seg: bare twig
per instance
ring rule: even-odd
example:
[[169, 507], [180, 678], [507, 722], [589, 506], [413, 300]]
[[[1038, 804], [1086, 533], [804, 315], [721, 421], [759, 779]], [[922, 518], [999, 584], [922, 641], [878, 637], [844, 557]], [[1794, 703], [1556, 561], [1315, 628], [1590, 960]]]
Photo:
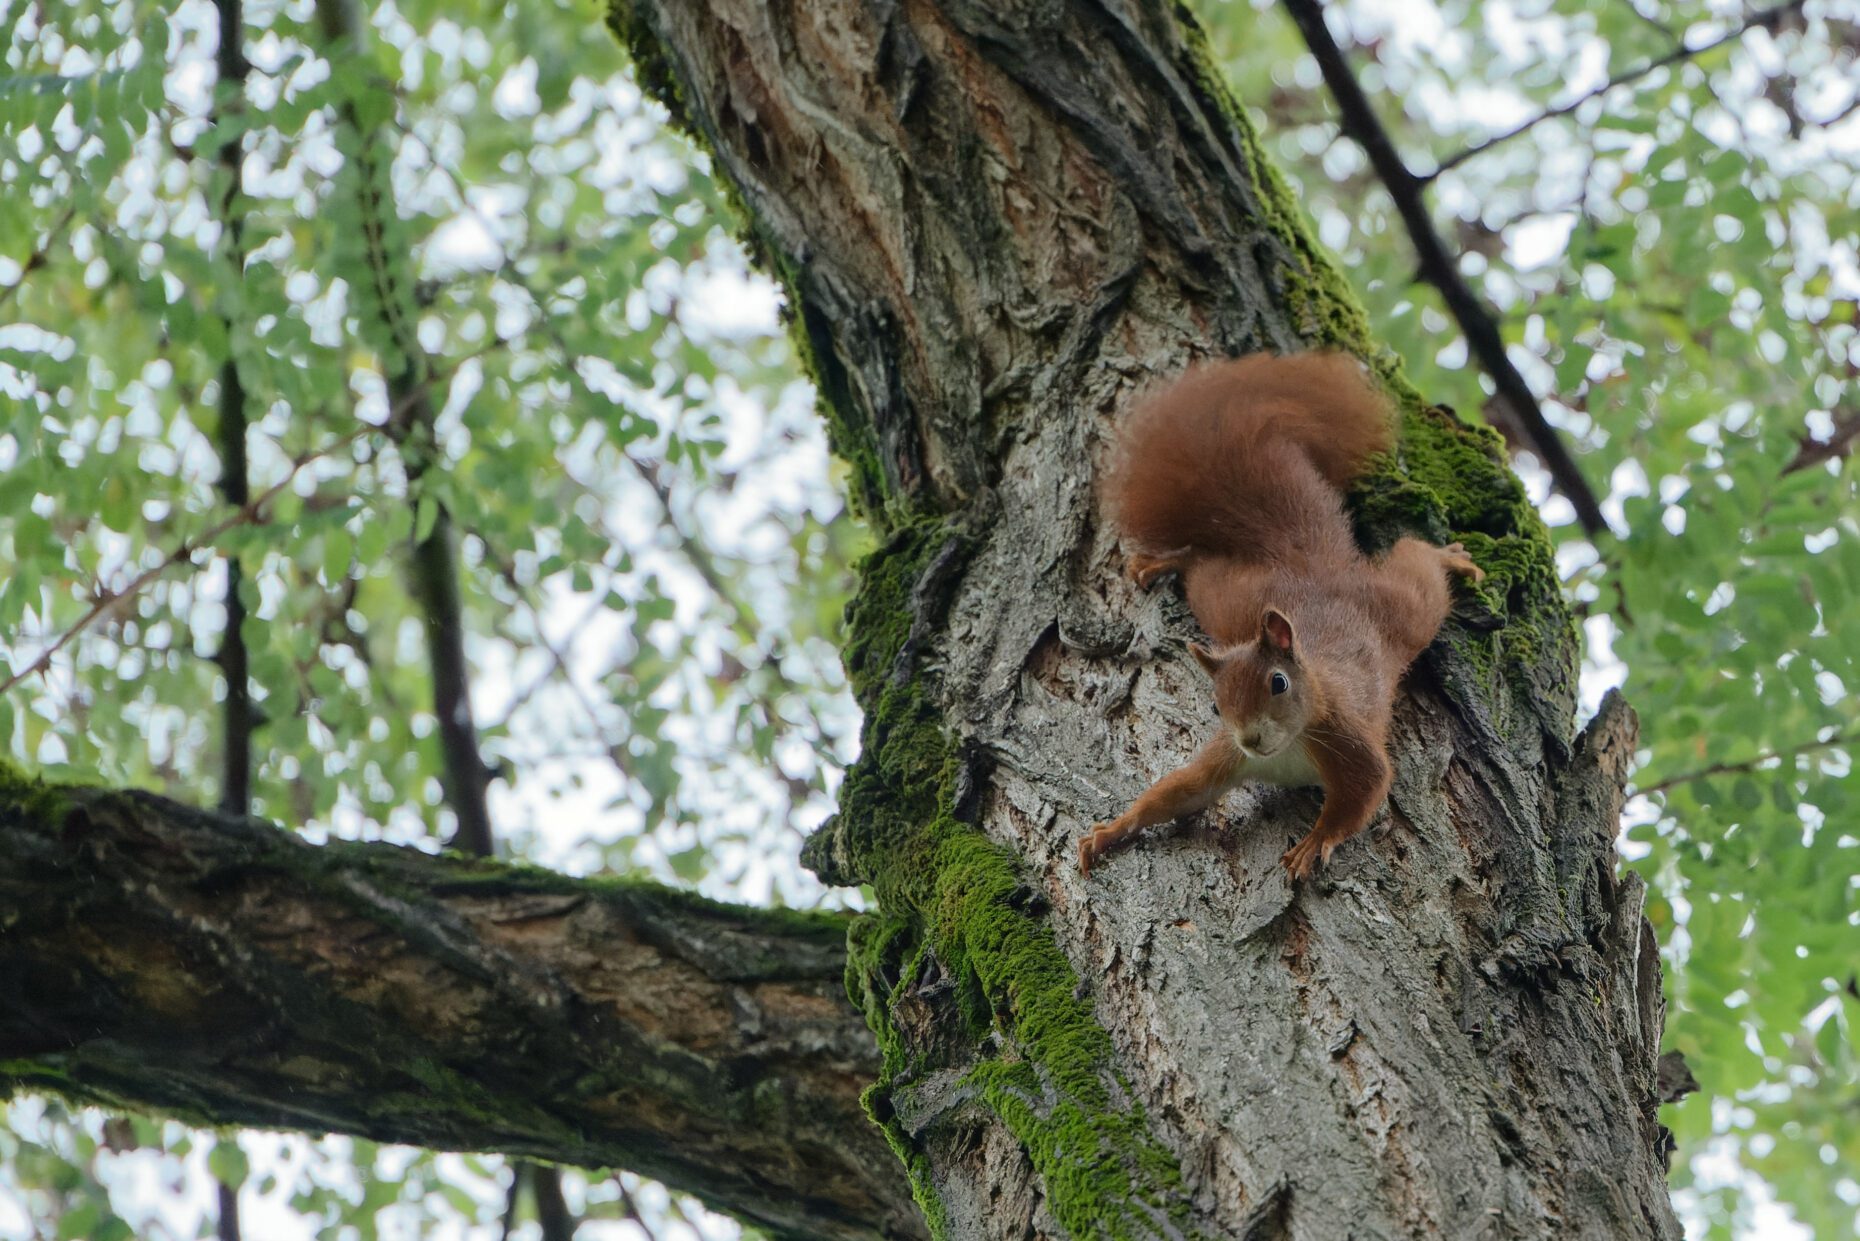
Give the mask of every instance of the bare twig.
[[1763, 753], [1744, 760], [1717, 763], [1670, 777], [1645, 787], [1637, 787], [1633, 790], [1636, 795], [1649, 795], [1665, 792], [1684, 783], [1719, 775], [1745, 773], [1753, 771], [1770, 762], [1800, 757], [1804, 755], [1841, 747], [1852, 743], [1845, 733], [1837, 733], [1826, 739], [1808, 742], [1789, 748]]
[[1497, 321], [1491, 311], [1466, 282], [1430, 216], [1424, 198], [1424, 184], [1404, 163], [1327, 27], [1321, 0], [1285, 0], [1337, 103], [1343, 132], [1363, 148], [1401, 215], [1416, 250], [1420, 277], [1437, 289], [1467, 339], [1471, 352], [1493, 381], [1499, 397], [1507, 403], [1533, 453], [1541, 460], [1557, 489], [1571, 502], [1583, 530], [1592, 538], [1610, 530], [1597, 499], [1556, 429], [1547, 421], [1534, 393], [1509, 357]]
[[177, 564], [191, 562], [194, 556], [212, 547], [215, 541], [235, 527], [264, 524], [263, 509], [290, 484], [304, 467], [337, 451], [377, 428], [366, 424], [316, 450], [294, 458], [284, 477], [233, 513], [194, 536], [184, 539], [158, 563], [142, 571], [123, 587], [100, 594], [82, 617], [46, 647], [32, 663], [7, 678], [0, 686], [1, 695], [24, 681], [43, 672], [60, 651], [100, 618], [126, 603]]
[[69, 206], [47, 232], [45, 240], [27, 256], [23, 264], [19, 278], [13, 283], [0, 288], [0, 308], [4, 307], [20, 290], [34, 271], [46, 264], [56, 243], [75, 218], [76, 206]]
[[1856, 439], [1860, 437], [1860, 410], [1845, 413], [1836, 418], [1834, 428], [1824, 440], [1805, 436], [1801, 441], [1797, 452], [1783, 468], [1781, 472], [1784, 476], [1822, 464], [1828, 461], [1846, 457], [1853, 450]]
[[1737, 26], [1699, 45], [1688, 47], [1681, 43], [1667, 53], [1632, 69], [1613, 76], [1605, 83], [1563, 104], [1547, 109], [1508, 129], [1466, 147], [1442, 160], [1433, 171], [1416, 177], [1417, 182], [1424, 186], [1444, 173], [1498, 145], [1520, 136], [1544, 122], [1573, 112], [1591, 100], [1605, 95], [1617, 88], [1637, 81], [1662, 68], [1693, 59], [1741, 38], [1752, 29], [1761, 26], [1773, 26], [1782, 16], [1800, 9], [1806, 0], [1785, 0], [1779, 4], [1753, 13]]

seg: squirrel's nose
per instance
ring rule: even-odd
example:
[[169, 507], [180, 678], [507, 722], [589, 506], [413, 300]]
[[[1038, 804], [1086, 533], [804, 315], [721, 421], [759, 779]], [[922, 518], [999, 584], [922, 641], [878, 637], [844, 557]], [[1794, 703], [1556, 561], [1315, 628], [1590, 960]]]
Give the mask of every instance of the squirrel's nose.
[[1256, 733], [1249, 732], [1242, 735], [1242, 743], [1244, 747], [1250, 750], [1257, 750], [1260, 746], [1260, 736]]

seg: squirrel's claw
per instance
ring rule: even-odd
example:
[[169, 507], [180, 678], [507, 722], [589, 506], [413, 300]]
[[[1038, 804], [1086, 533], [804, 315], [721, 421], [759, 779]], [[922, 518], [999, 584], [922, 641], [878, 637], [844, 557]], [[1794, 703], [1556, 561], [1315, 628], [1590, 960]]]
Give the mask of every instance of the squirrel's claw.
[[1308, 834], [1283, 854], [1281, 860], [1287, 871], [1289, 879], [1295, 882], [1306, 878], [1317, 868], [1328, 863], [1338, 842], [1319, 842], [1316, 831]]
[[1078, 855], [1081, 874], [1088, 878], [1095, 863], [1114, 848], [1127, 833], [1114, 822], [1095, 823], [1078, 842]]

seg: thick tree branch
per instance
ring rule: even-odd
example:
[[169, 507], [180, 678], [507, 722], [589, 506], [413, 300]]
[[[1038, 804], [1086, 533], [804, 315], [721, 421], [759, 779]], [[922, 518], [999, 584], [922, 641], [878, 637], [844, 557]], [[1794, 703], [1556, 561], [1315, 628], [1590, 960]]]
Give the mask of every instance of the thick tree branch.
[[622, 1167], [655, 1177], [784, 1237], [918, 1236], [922, 1233], [896, 1160], [859, 1105], [878, 1062], [871, 1036], [843, 996], [845, 917], [734, 908], [647, 884], [574, 880], [547, 872], [378, 844], [311, 845], [266, 823], [195, 810], [145, 793], [37, 788], [0, 771], [0, 1033], [0, 1090], [41, 1089], [108, 1106], [149, 1108], [201, 1123], [337, 1131], [440, 1149], [495, 1151], [590, 1167]]
[[1559, 432], [1547, 421], [1534, 393], [1509, 357], [1495, 315], [1468, 284], [1430, 216], [1424, 197], [1425, 182], [1410, 171], [1373, 109], [1326, 24], [1322, 0], [1285, 0], [1285, 5], [1314, 56], [1336, 102], [1343, 132], [1363, 148], [1395, 205], [1415, 247], [1420, 277], [1436, 288], [1467, 339], [1471, 352], [1493, 381], [1499, 396], [1511, 410], [1559, 492], [1569, 500], [1584, 531], [1592, 538], [1610, 529], [1593, 491], [1568, 450]]

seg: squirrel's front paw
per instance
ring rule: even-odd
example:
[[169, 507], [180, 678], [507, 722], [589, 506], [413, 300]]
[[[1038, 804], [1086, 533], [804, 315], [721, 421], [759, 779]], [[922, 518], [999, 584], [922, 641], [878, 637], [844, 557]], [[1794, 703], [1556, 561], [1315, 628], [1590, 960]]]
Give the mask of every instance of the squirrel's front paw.
[[1485, 576], [1484, 571], [1474, 562], [1461, 543], [1455, 542], [1440, 549], [1443, 554], [1444, 565], [1450, 571], [1461, 576], [1470, 578], [1475, 583], [1482, 581]]
[[1281, 860], [1287, 871], [1289, 879], [1295, 882], [1306, 878], [1321, 865], [1327, 864], [1336, 846], [1335, 842], [1320, 842], [1315, 832], [1308, 834], [1284, 854]]
[[1095, 823], [1092, 829], [1078, 841], [1078, 853], [1080, 872], [1088, 878], [1095, 863], [1110, 851], [1123, 834], [1114, 823]]

